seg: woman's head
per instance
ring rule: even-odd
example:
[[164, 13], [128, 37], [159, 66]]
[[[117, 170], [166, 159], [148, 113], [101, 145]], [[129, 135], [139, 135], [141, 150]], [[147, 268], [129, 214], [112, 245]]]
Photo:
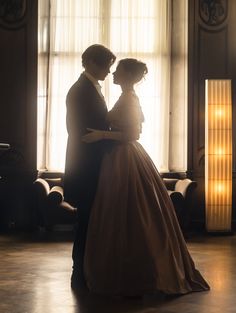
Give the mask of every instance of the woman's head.
[[120, 60], [117, 67], [115, 72], [113, 73], [114, 77], [114, 83], [118, 84], [125, 83], [130, 83], [134, 84], [139, 82], [148, 72], [148, 70], [146, 64], [136, 59], [132, 58], [126, 58]]

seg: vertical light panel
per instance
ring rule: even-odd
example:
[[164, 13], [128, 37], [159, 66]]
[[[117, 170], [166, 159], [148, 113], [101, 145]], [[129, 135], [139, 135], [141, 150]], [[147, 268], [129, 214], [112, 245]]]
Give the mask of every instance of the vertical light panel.
[[231, 80], [206, 80], [206, 91], [205, 140], [205, 188], [206, 210], [206, 229], [210, 232], [231, 232], [232, 202], [232, 105]]

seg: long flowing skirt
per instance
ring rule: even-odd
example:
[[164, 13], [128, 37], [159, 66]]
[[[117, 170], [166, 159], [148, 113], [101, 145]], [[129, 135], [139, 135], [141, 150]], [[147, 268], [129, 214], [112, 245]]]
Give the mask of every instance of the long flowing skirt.
[[89, 289], [94, 292], [102, 294], [125, 295], [138, 295], [160, 291], [169, 294], [183, 294], [194, 291], [209, 290], [209, 286], [197, 269], [189, 253], [170, 198], [159, 174], [151, 159], [142, 146], [137, 141], [126, 144], [119, 144], [109, 153], [105, 155], [101, 169], [100, 178], [94, 204], [92, 208], [88, 229], [84, 265], [85, 275]]

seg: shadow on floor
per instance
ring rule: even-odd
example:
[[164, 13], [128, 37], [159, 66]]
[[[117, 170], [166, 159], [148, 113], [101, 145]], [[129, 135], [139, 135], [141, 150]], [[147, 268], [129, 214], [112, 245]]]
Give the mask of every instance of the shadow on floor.
[[79, 293], [73, 292], [74, 298], [77, 304], [77, 310], [75, 313], [119, 313], [139, 313], [143, 312], [148, 313], [156, 312], [157, 308], [167, 302], [169, 303], [173, 300], [182, 296], [168, 296], [163, 294], [153, 295], [138, 298], [122, 297], [114, 297], [102, 296], [93, 294], [86, 292]]

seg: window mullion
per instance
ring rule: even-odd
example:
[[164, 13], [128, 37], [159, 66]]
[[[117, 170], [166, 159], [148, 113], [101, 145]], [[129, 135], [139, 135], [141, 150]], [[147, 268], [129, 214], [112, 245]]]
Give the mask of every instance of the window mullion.
[[109, 47], [110, 43], [110, 32], [111, 14], [111, 0], [101, 0], [100, 3], [100, 25], [101, 35], [100, 33], [101, 43], [104, 45]]

